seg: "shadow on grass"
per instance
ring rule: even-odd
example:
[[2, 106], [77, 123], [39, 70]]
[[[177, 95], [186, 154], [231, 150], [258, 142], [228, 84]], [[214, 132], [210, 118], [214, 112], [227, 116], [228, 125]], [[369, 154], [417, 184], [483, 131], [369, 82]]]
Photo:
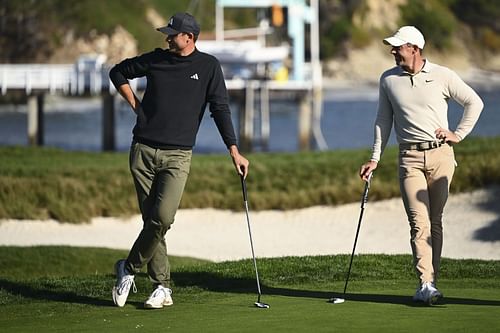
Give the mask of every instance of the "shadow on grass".
[[[85, 296], [81, 293], [58, 290], [61, 286], [42, 285], [34, 286], [28, 282], [17, 282], [0, 279], [0, 289], [5, 291], [14, 296], [18, 295], [27, 299], [89, 305], [103, 307], [115, 307], [110, 295], [109, 300], [98, 297]], [[181, 288], [196, 287], [212, 292], [239, 293], [257, 293], [256, 283], [255, 279], [247, 278], [230, 278], [207, 272], [177, 272], [172, 274], [175, 286]], [[273, 287], [261, 284], [264, 303], [266, 295], [293, 297], [314, 298], [321, 299], [326, 302], [333, 297], [343, 297], [349, 302], [366, 302], [402, 305], [414, 307], [425, 306], [420, 303], [414, 303], [411, 296], [380, 294], [352, 294], [348, 293], [344, 296], [341, 292], [336, 292]], [[451, 304], [488, 306], [500, 306], [500, 300], [487, 300], [468, 298], [446, 297], [437, 305], [443, 306]], [[139, 309], [143, 309], [143, 304], [139, 302], [127, 302]]]
[[[382, 294], [350, 294], [348, 292], [345, 296], [341, 293], [336, 293], [322, 293], [324, 294], [328, 294], [330, 299], [333, 296], [344, 298], [346, 301], [378, 303], [388, 304], [403, 305], [411, 307], [426, 307], [427, 305], [423, 303], [417, 303], [412, 300], [412, 295], [407, 296]], [[467, 305], [496, 306], [500, 306], [500, 301], [492, 300], [487, 300], [467, 298], [445, 297], [436, 304], [438, 306], [442, 306], [454, 304]], [[299, 291], [298, 295], [295, 290], [285, 290], [284, 294], [285, 296], [300, 297], [309, 297], [306, 292], [306, 296], [298, 296], [305, 291]]]
[[[366, 302], [402, 305], [414, 307], [426, 306], [424, 304], [413, 302], [412, 295], [405, 296], [397, 295], [375, 294], [351, 294], [347, 293], [344, 298], [343, 293], [332, 291], [333, 292], [272, 287], [261, 283], [262, 298], [265, 303], [265, 296], [269, 295], [293, 297], [316, 298], [327, 301], [333, 297], [342, 297], [347, 301]], [[240, 278], [228, 278], [207, 272], [176, 272], [178, 273], [171, 273], [177, 287], [197, 287], [214, 292], [243, 293], [253, 293], [257, 294], [256, 279]], [[444, 297], [438, 305], [458, 304], [465, 305], [500, 306], [500, 300], [487, 300], [468, 298]]]
[[[489, 225], [478, 229], [474, 232], [473, 237], [474, 239], [486, 242], [494, 242], [500, 240], [500, 217], [496, 218], [498, 219], [492, 221]], [[492, 190], [493, 195], [490, 196], [486, 202], [479, 204], [479, 207], [483, 210], [490, 211], [494, 213], [498, 216], [500, 216], [500, 207], [498, 204], [498, 199], [496, 199], [500, 197], [500, 187], [493, 187]]]
[[16, 282], [3, 279], [0, 279], [0, 289], [5, 291], [14, 296], [21, 296], [26, 299], [50, 301], [59, 302], [91, 305], [98, 306], [115, 306], [112, 300], [105, 300], [101, 298], [88, 296], [73, 292], [51, 289], [50, 285], [44, 286], [34, 286], [28, 282], [25, 283], [21, 282]]

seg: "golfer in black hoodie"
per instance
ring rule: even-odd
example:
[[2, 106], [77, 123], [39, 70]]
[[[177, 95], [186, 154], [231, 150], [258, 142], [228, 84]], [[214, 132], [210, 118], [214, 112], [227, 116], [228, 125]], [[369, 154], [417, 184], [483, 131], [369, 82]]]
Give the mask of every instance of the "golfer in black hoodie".
[[[113, 67], [109, 74], [112, 82], [137, 115], [137, 121], [133, 131], [133, 140], [130, 152], [130, 169], [133, 177], [143, 221], [143, 228], [129, 253], [128, 258], [120, 260], [116, 263], [117, 282], [113, 289], [113, 299], [116, 305], [122, 307], [126, 302], [130, 289], [135, 290], [134, 276], [146, 264], [148, 274], [153, 284], [154, 290], [144, 304], [145, 308], [160, 308], [173, 304], [170, 286], [170, 273], [165, 236], [175, 217], [189, 172], [193, 147], [195, 143], [196, 135], [207, 104], [222, 138], [228, 149], [237, 172], [246, 177], [249, 164], [248, 160], [239, 153], [228, 103], [228, 96], [221, 68], [217, 58], [196, 50], [195, 43], [200, 32], [200, 28], [194, 17], [187, 13], [177, 13], [169, 20], [168, 25], [157, 30], [167, 35], [168, 50], [158, 49], [131, 59], [127, 59]], [[127, 80], [147, 76], [147, 86], [142, 102], [136, 97]]]

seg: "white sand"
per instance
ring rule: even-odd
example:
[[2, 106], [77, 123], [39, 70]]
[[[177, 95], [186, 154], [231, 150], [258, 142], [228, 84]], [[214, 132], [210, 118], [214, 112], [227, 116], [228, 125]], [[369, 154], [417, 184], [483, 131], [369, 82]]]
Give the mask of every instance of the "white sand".
[[[334, 207], [323, 206], [297, 210], [249, 212], [256, 255], [260, 257], [294, 256], [351, 253], [360, 212], [360, 203]], [[166, 235], [170, 255], [188, 256], [216, 261], [251, 258], [251, 254], [245, 213], [210, 209], [185, 209], [179, 211], [173, 227]], [[122, 249], [130, 248], [140, 230], [142, 223], [138, 215], [128, 219], [106, 218], [94, 218], [90, 224], [76, 225], [51, 221], [32, 221], [0, 220], [0, 245], [32, 246], [37, 245], [62, 245], [104, 247]], [[476, 239], [475, 232], [487, 228], [499, 236], [500, 220], [500, 209], [493, 202], [500, 191], [497, 187], [451, 196], [446, 208], [444, 227], [445, 231], [443, 257], [455, 258], [500, 259], [500, 237], [493, 237], [493, 241]], [[410, 254], [409, 231], [401, 200], [393, 199], [377, 202], [369, 202], [366, 207], [361, 227], [356, 253]]]

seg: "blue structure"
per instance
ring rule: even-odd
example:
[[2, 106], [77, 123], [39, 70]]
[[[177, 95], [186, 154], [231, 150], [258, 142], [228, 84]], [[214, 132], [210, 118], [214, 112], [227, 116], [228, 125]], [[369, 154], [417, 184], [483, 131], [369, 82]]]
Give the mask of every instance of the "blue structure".
[[301, 81], [305, 80], [305, 70], [304, 66], [305, 62], [305, 38], [304, 36], [305, 32], [304, 23], [310, 23], [314, 20], [316, 15], [311, 7], [307, 6], [305, 0], [254, 0], [250, 1], [246, 0], [216, 0], [216, 27], [217, 39], [223, 39], [223, 14], [223, 9], [227, 7], [246, 8], [268, 8], [277, 5], [288, 8], [288, 24], [287, 28], [288, 34], [293, 42], [293, 52], [292, 57], [293, 63], [292, 80], [297, 81]]

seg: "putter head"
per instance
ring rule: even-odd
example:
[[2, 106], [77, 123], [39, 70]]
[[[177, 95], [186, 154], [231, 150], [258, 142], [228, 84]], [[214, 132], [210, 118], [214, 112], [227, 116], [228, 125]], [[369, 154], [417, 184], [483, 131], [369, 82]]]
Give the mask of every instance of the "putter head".
[[264, 303], [260, 302], [255, 302], [254, 305], [259, 308], [270, 308], [269, 304]]
[[330, 301], [327, 302], [335, 304], [340, 304], [345, 302], [345, 299], [344, 298], [334, 297], [328, 300]]

